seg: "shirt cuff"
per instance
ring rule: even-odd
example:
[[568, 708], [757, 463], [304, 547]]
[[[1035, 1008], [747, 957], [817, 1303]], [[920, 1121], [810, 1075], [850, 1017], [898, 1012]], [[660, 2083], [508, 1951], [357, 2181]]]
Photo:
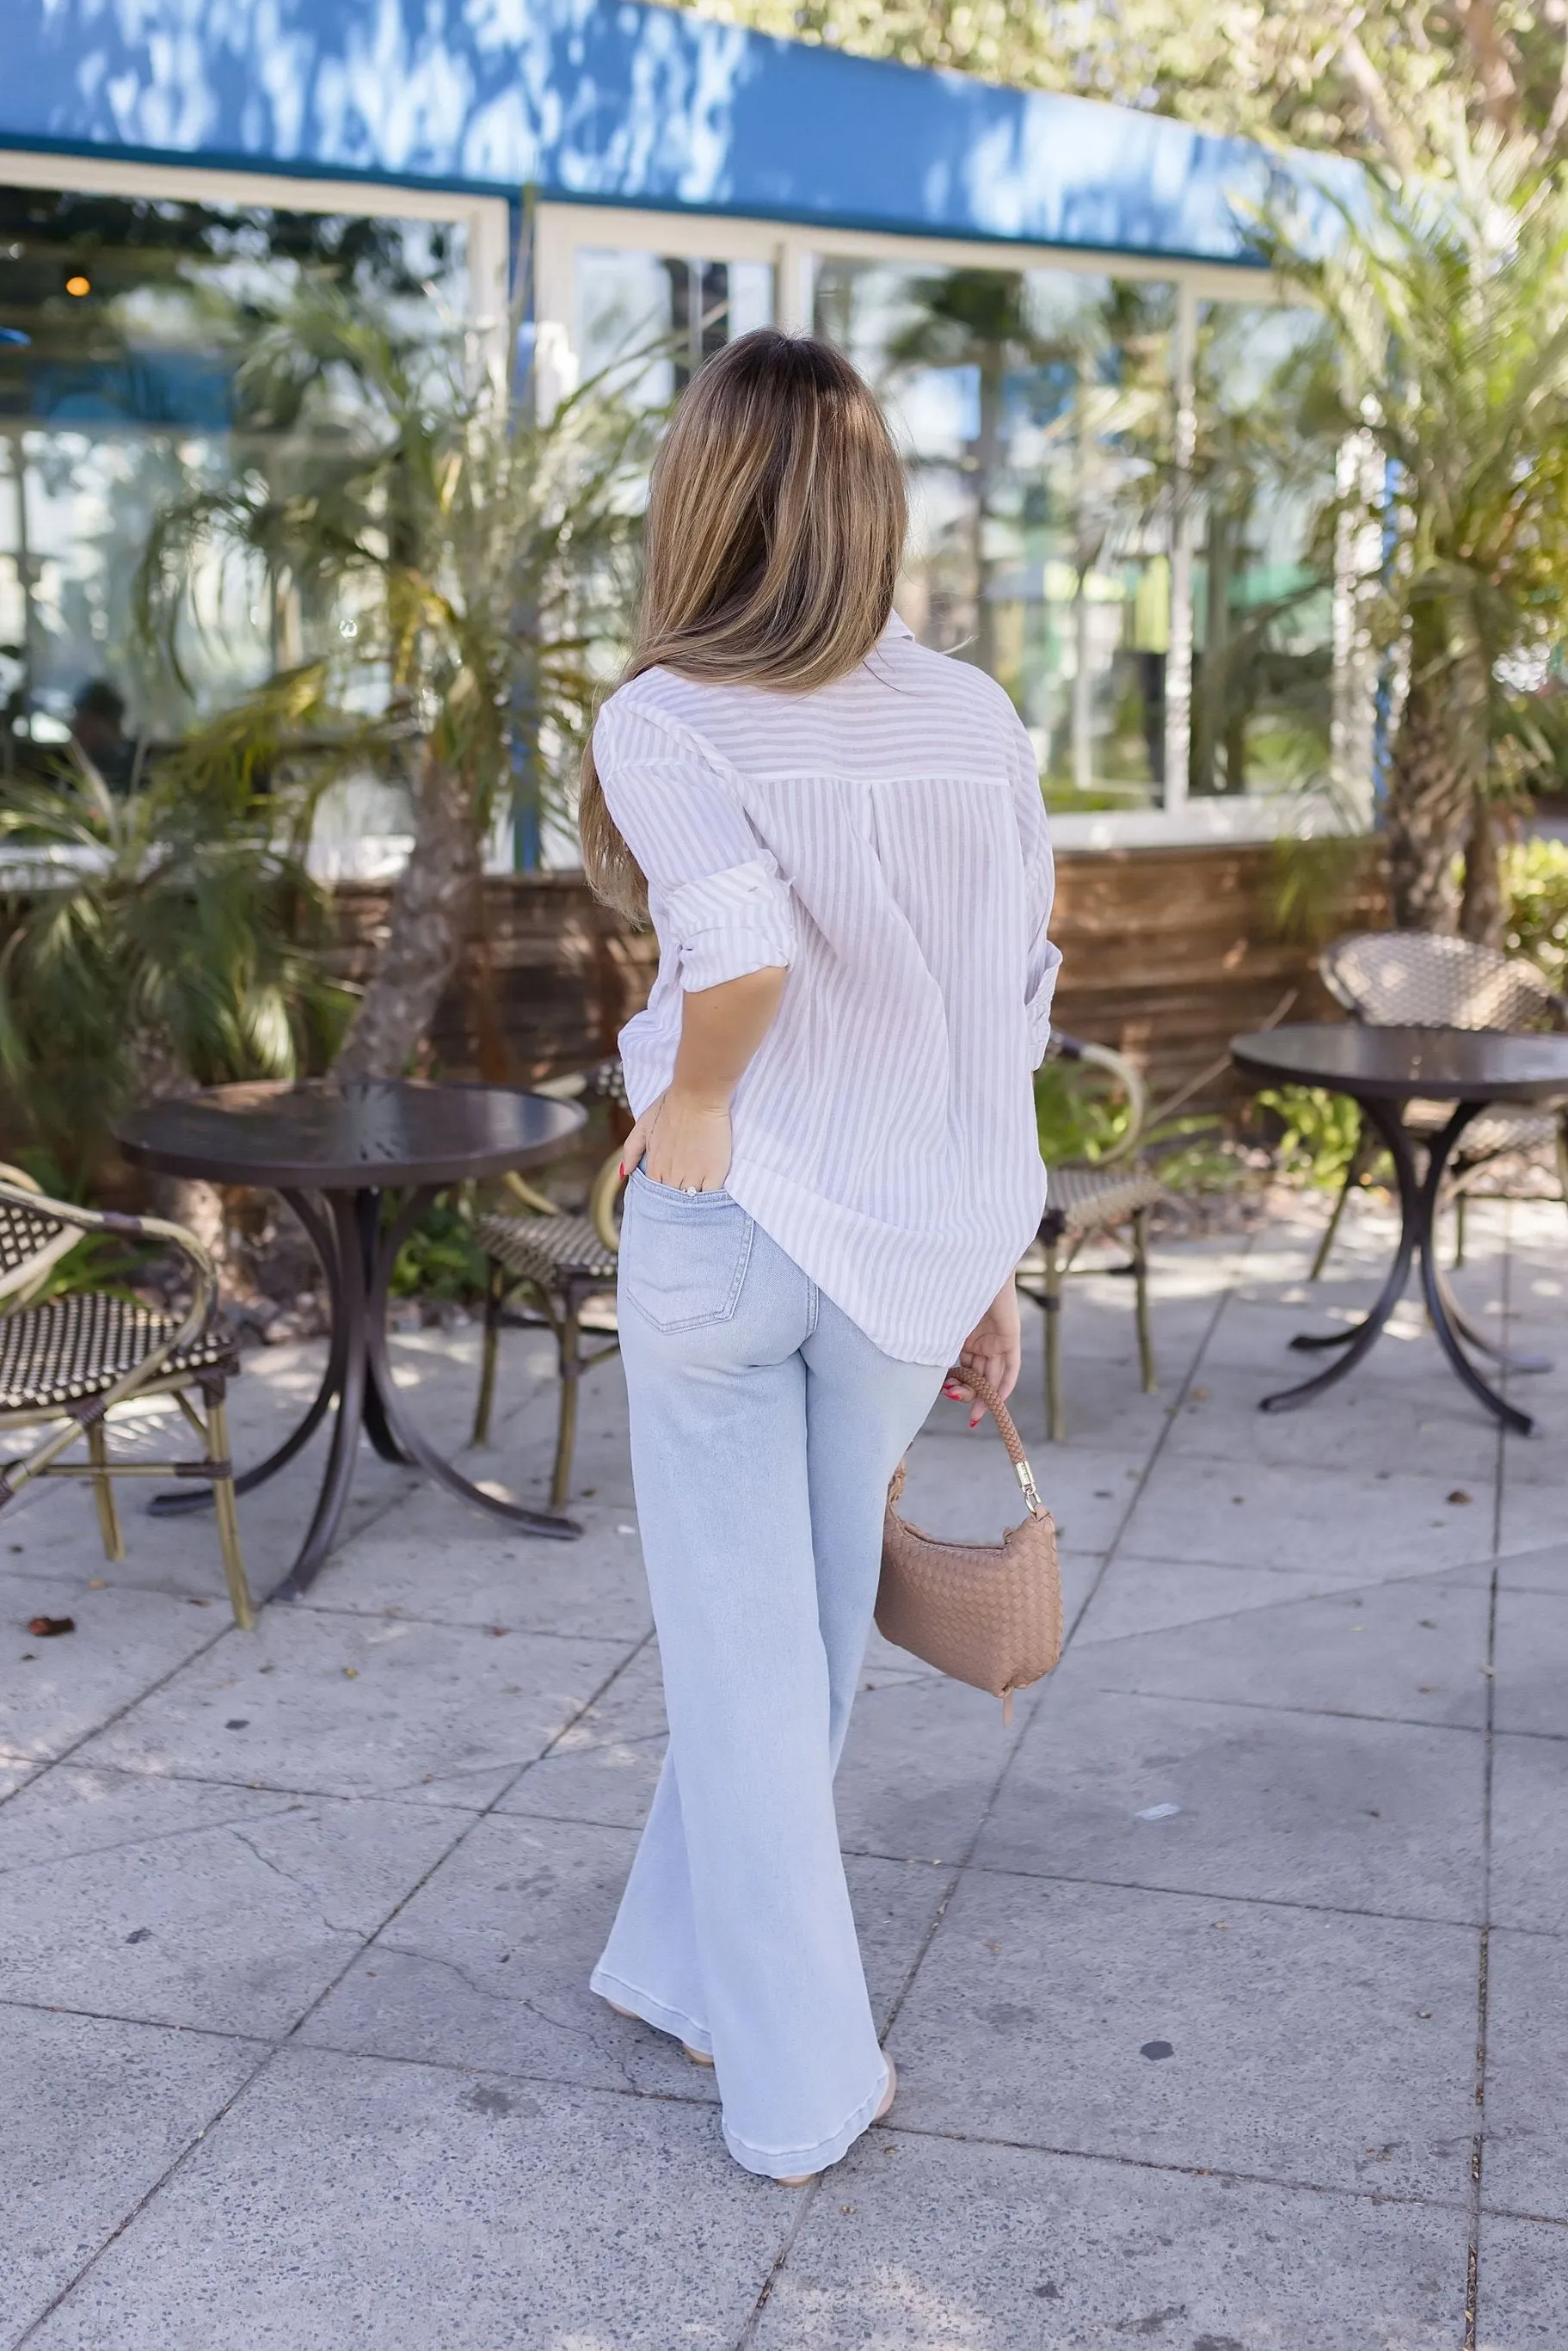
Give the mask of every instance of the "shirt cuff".
[[1042, 1061], [1052, 1032], [1051, 1017], [1058, 972], [1061, 959], [1060, 951], [1052, 947], [1049, 949], [1050, 959], [1026, 1003], [1033, 1069], [1038, 1069]]
[[796, 956], [795, 924], [789, 889], [769, 864], [756, 859], [721, 872], [677, 886], [668, 893], [667, 910], [678, 943], [682, 986], [688, 991], [703, 990], [766, 968], [790, 966]]

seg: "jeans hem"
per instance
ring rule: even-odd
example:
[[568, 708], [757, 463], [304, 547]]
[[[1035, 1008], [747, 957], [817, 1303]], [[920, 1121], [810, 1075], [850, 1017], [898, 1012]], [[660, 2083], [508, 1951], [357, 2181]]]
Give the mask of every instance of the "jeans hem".
[[685, 2044], [709, 2056], [713, 2055], [711, 2035], [706, 2027], [601, 1967], [595, 1967], [589, 1980], [591, 1992], [633, 2012], [652, 2027], [676, 2036]]
[[838, 2162], [872, 2123], [887, 2091], [891, 2074], [885, 2061], [878, 2085], [831, 2134], [813, 2146], [792, 2149], [762, 2149], [750, 2145], [723, 2125], [725, 2142], [733, 2158], [748, 2171], [775, 2179], [788, 2179], [818, 2172]]

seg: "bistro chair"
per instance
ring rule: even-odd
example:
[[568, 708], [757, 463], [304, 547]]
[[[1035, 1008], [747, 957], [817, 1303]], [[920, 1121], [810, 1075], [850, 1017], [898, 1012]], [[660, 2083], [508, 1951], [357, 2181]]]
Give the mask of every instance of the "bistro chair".
[[1019, 1268], [1019, 1288], [1043, 1308], [1045, 1330], [1045, 1385], [1048, 1435], [1052, 1441], [1063, 1441], [1066, 1432], [1061, 1353], [1061, 1327], [1065, 1278], [1077, 1269], [1074, 1262], [1084, 1243], [1126, 1234], [1129, 1253], [1125, 1263], [1111, 1270], [1132, 1278], [1134, 1287], [1135, 1319], [1143, 1392], [1151, 1394], [1158, 1387], [1147, 1296], [1147, 1232], [1149, 1211], [1164, 1196], [1164, 1186], [1142, 1158], [1140, 1148], [1148, 1121], [1147, 1092], [1138, 1071], [1126, 1058], [1106, 1047], [1054, 1032], [1046, 1059], [1096, 1067], [1112, 1077], [1126, 1098], [1130, 1116], [1123, 1135], [1097, 1159], [1051, 1166], [1046, 1207], [1036, 1242]]
[[[1364, 1023], [1511, 1032], [1568, 1027], [1568, 998], [1556, 992], [1533, 963], [1462, 938], [1405, 931], [1348, 934], [1323, 949], [1318, 966], [1327, 989], [1352, 1018]], [[1484, 1111], [1467, 1128], [1453, 1163], [1448, 1191], [1456, 1209], [1456, 1267], [1463, 1263], [1465, 1193], [1479, 1171], [1503, 1155], [1554, 1150], [1560, 1188], [1568, 1206], [1568, 1113], [1500, 1105]], [[1366, 1181], [1382, 1146], [1376, 1137], [1363, 1129], [1308, 1277], [1317, 1280], [1329, 1260], [1349, 1192]], [[1436, 1134], [1451, 1115], [1452, 1104], [1414, 1101], [1406, 1105], [1405, 1123], [1417, 1139]]]
[[[619, 1242], [616, 1206], [622, 1183], [619, 1145], [595, 1176], [586, 1213], [568, 1213], [516, 1173], [503, 1179], [526, 1213], [493, 1210], [476, 1218], [476, 1235], [488, 1260], [481, 1373], [472, 1439], [476, 1446], [487, 1442], [494, 1401], [500, 1332], [507, 1328], [549, 1326], [556, 1338], [559, 1394], [557, 1436], [549, 1508], [559, 1513], [568, 1499], [576, 1437], [580, 1381], [588, 1371], [618, 1352], [619, 1341], [612, 1329], [590, 1350], [583, 1349], [583, 1311], [592, 1301], [614, 1294]], [[618, 1060], [544, 1085], [535, 1091], [565, 1098], [596, 1100], [626, 1113], [624, 1081]]]
[[[112, 1479], [133, 1476], [204, 1480], [212, 1486], [225, 1573], [235, 1622], [247, 1631], [256, 1624], [241, 1550], [226, 1421], [225, 1389], [238, 1364], [231, 1341], [213, 1325], [217, 1280], [209, 1256], [189, 1232], [158, 1218], [96, 1212], [47, 1197], [30, 1177], [15, 1167], [0, 1166], [0, 1429], [47, 1431], [16, 1458], [0, 1461], [0, 1509], [36, 1478], [86, 1477], [92, 1480], [104, 1551], [111, 1563], [126, 1555]], [[54, 1265], [85, 1233], [165, 1242], [187, 1259], [193, 1276], [193, 1301], [183, 1318], [163, 1314], [107, 1290], [71, 1291], [49, 1299], [37, 1296]], [[175, 1462], [115, 1459], [109, 1448], [109, 1416], [118, 1406], [170, 1395], [203, 1445], [203, 1458]], [[86, 1441], [86, 1462], [61, 1458], [78, 1441]]]

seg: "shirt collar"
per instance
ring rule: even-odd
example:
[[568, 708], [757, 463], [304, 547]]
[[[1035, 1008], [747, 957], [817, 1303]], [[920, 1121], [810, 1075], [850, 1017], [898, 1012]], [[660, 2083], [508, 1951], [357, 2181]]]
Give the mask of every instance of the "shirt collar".
[[914, 633], [894, 610], [890, 614], [882, 634], [883, 641], [913, 640]]

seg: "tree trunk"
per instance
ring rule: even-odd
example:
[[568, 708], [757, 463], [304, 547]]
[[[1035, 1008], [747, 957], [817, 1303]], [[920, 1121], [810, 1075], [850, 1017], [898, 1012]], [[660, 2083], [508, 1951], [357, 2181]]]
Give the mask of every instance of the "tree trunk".
[[1467, 751], [1469, 730], [1444, 673], [1418, 674], [1414, 669], [1392, 752], [1386, 810], [1386, 851], [1393, 915], [1396, 927], [1450, 934], [1456, 930], [1459, 903], [1456, 870], [1475, 792]]
[[456, 967], [480, 878], [480, 859], [470, 792], [462, 774], [426, 759], [417, 797], [413, 848], [392, 896], [388, 934], [373, 975], [334, 1064], [334, 1076], [344, 1081], [402, 1077], [428, 1032], [441, 998]]
[[1501, 949], [1504, 941], [1506, 911], [1502, 876], [1502, 853], [1506, 822], [1500, 822], [1496, 803], [1482, 793], [1475, 799], [1467, 842], [1459, 928], [1464, 938]]
[[[153, 1213], [183, 1227], [207, 1249], [221, 1275], [227, 1273], [229, 1260], [228, 1239], [224, 1198], [218, 1187], [209, 1182], [157, 1175], [152, 1182]], [[197, 1082], [177, 1056], [169, 1038], [143, 1029], [133, 1035], [130, 1043], [131, 1098], [135, 1105], [189, 1097], [198, 1091]]]

